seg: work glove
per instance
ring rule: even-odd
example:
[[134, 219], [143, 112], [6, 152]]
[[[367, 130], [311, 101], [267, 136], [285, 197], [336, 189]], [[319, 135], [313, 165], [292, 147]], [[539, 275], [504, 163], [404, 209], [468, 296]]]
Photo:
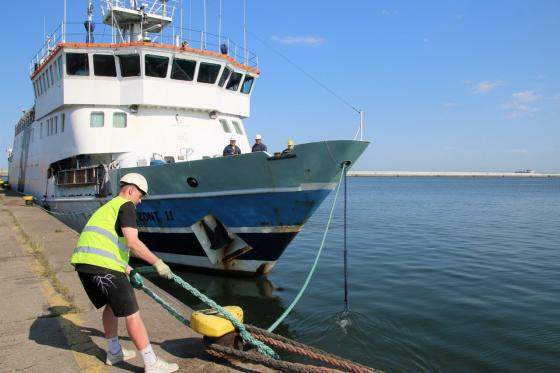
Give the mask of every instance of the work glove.
[[159, 276], [160, 276], [167, 279], [172, 279], [173, 274], [172, 273], [169, 266], [166, 264], [160, 259], [159, 258], [153, 265]]
[[144, 282], [140, 274], [139, 273], [135, 273], [134, 275], [130, 277], [130, 281], [132, 286], [136, 289], [142, 289], [144, 286]]

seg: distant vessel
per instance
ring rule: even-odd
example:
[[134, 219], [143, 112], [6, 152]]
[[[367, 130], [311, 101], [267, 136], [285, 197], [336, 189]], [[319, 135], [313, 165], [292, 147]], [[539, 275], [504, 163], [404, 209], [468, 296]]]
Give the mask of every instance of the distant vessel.
[[[197, 32], [197, 40], [184, 38], [188, 32], [172, 26], [177, 1], [171, 0], [134, 1], [108, 0], [101, 3], [106, 34], [96, 33], [92, 1], [88, 2], [86, 23], [77, 25], [65, 22], [54, 32], [31, 62], [30, 72], [35, 102], [16, 125], [13, 150], [9, 156], [9, 182], [20, 192], [32, 195], [61, 220], [79, 232], [94, 210], [118, 193], [120, 176], [136, 171], [148, 179], [151, 195], [137, 208], [140, 236], [152, 250], [168, 262], [202, 268], [262, 274], [269, 272], [288, 245], [336, 184], [345, 161], [354, 162], [370, 143], [362, 141], [344, 140], [325, 141], [296, 145], [288, 155], [252, 153], [243, 120], [250, 116], [250, 97], [260, 72], [256, 56], [223, 37]], [[222, 157], [222, 150], [232, 136], [236, 138], [243, 155]]]
[[526, 174], [531, 174], [535, 173], [535, 171], [530, 169], [525, 169], [527, 170], [519, 170], [515, 171], [515, 173]]

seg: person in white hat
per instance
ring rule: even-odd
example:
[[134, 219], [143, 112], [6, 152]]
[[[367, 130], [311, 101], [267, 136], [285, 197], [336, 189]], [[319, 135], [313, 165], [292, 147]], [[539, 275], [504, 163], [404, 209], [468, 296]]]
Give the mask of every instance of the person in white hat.
[[255, 137], [255, 143], [252, 147], [252, 152], [257, 152], [261, 151], [266, 152], [267, 150], [267, 146], [263, 143], [262, 142], [262, 138], [260, 134], [257, 134]]
[[[106, 357], [106, 364], [111, 365], [133, 358], [137, 353], [121, 347], [118, 335], [118, 318], [123, 317], [130, 337], [143, 358], [146, 373], [174, 372], [179, 368], [177, 364], [166, 362], [156, 356], [150, 343], [138, 306], [135, 295], [128, 276], [132, 269], [128, 263], [131, 251], [139, 258], [153, 265], [158, 274], [164, 278], [171, 279], [173, 275], [169, 267], [162, 260], [152, 253], [138, 237], [138, 230], [136, 222], [136, 207], [148, 192], [148, 184], [143, 175], [136, 173], [129, 173], [120, 178], [121, 188], [119, 194], [95, 211], [86, 224], [81, 233], [71, 258], [71, 263], [75, 268], [89, 298], [96, 308], [104, 307], [102, 318], [105, 336], [108, 341], [108, 349]], [[134, 275], [134, 281], [142, 283], [140, 275]]]
[[230, 139], [230, 144], [225, 147], [223, 151], [223, 156], [229, 156], [242, 154], [240, 148], [236, 145], [236, 141], [235, 137], [232, 136]]

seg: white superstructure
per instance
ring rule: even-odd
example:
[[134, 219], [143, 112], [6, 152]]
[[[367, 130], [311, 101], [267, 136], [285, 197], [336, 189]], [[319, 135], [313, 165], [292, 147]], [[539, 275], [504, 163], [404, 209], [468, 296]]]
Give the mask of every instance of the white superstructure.
[[[138, 167], [155, 162], [172, 163], [220, 156], [231, 137], [235, 137], [242, 152], [251, 152], [243, 122], [250, 114], [250, 96], [259, 71], [255, 59], [226, 39], [219, 37], [214, 44], [208, 43], [208, 34], [202, 32], [199, 45], [180, 36], [187, 34], [175, 28], [165, 35], [166, 28], [172, 21], [176, 6], [175, 1], [107, 1], [102, 1], [103, 21], [112, 31], [107, 35], [96, 34], [91, 14], [91, 1], [88, 7], [88, 18], [78, 36], [71, 30], [74, 25], [66, 23], [51, 35], [44, 46], [31, 63], [31, 76], [35, 97], [34, 106], [25, 114], [16, 127], [14, 146], [10, 158], [10, 180], [16, 189], [40, 198], [61, 192], [56, 186], [80, 184], [73, 179], [85, 178], [86, 186], [88, 175], [66, 174], [73, 180], [55, 180], [55, 174], [62, 175], [60, 171], [81, 169], [102, 164], [110, 168]], [[72, 36], [83, 40], [70, 40]]]

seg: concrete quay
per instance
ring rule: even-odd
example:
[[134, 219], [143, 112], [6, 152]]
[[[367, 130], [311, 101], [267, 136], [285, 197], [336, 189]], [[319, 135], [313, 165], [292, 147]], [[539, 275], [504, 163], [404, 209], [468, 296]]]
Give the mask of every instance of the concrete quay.
[[[112, 367], [104, 364], [107, 344], [103, 334], [100, 310], [96, 310], [89, 301], [73, 268], [68, 262], [78, 235], [56, 219], [37, 207], [26, 206], [21, 197], [12, 192], [0, 190], [0, 292], [2, 299], [0, 310], [0, 372], [143, 372], [143, 364], [140, 356]], [[216, 373], [237, 372], [275, 372], [259, 365], [243, 363], [233, 360], [214, 360], [205, 353], [201, 336], [183, 325], [141, 291], [137, 291], [139, 306], [153, 346], [157, 355], [168, 361], [179, 363], [180, 371]], [[147, 281], [146, 284], [170, 301], [184, 316], [189, 317], [192, 310], [172, 299]], [[124, 348], [136, 350], [127, 335], [123, 319], [119, 324], [119, 333]]]
[[526, 172], [465, 172], [433, 171], [429, 172], [409, 171], [360, 171], [350, 170], [348, 172], [348, 176], [361, 177], [533, 177], [537, 178], [560, 177], [560, 173], [548, 173]]

